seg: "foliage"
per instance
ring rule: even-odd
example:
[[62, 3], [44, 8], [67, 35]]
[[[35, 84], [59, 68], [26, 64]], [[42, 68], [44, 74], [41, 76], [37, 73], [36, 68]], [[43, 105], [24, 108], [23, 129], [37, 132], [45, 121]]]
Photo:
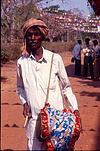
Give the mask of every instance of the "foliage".
[[[6, 45], [3, 45], [1, 49], [1, 62], [4, 63], [5, 63], [10, 60], [16, 60], [20, 57], [21, 53], [22, 44], [16, 43], [15, 44], [9, 45], [10, 44]], [[45, 42], [47, 41], [43, 42], [43, 46], [47, 49], [51, 51], [57, 52], [57, 53], [65, 51], [71, 51], [74, 45], [74, 42], [70, 41], [71, 42]]]
[[[9, 61], [9, 59], [17, 59], [21, 52], [20, 48], [21, 42], [22, 44], [23, 36], [21, 30], [21, 28], [24, 22], [31, 17], [40, 18], [46, 23], [49, 28], [49, 38], [50, 42], [45, 42], [43, 43], [44, 47], [45, 47], [51, 50], [58, 52], [64, 51], [71, 50], [77, 38], [81, 38], [83, 39], [88, 36], [99, 39], [97, 38], [99, 37], [100, 39], [100, 36], [96, 36], [92, 34], [92, 37], [90, 33], [80, 33], [79, 35], [78, 31], [69, 30], [71, 29], [71, 27], [67, 28], [66, 24], [61, 18], [61, 14], [63, 18], [64, 17], [64, 13], [66, 12], [68, 15], [72, 13], [71, 10], [67, 11], [61, 10], [59, 10], [59, 5], [54, 5], [47, 8], [45, 8], [43, 9], [48, 11], [42, 11], [37, 7], [39, 2], [41, 2], [44, 0], [2, 0], [1, 3], [1, 46], [2, 44], [1, 51], [1, 61], [5, 61], [3, 62]], [[73, 11], [79, 13], [79, 17], [82, 17], [82, 15], [79, 11], [78, 9], [77, 9]], [[80, 23], [80, 18], [78, 20]], [[66, 41], [68, 42], [63, 42]]]
[[44, 42], [43, 45], [46, 49], [59, 53], [59, 52], [70, 51], [71, 51], [75, 43], [76, 42], [71, 41], [69, 42]]
[[17, 38], [21, 38], [20, 35], [17, 34], [19, 31], [22, 25], [28, 18], [33, 17], [39, 17], [39, 12], [36, 6], [35, 7], [35, 2], [33, 0], [29, 1], [23, 0], [17, 1], [11, 0], [7, 1], [9, 0], [5, 0], [1, 2], [1, 18], [2, 22], [1, 25], [1, 29], [2, 41], [6, 43], [11, 43]]
[[9, 61], [9, 55], [6, 48], [2, 48], [1, 51], [1, 62], [3, 63], [7, 63], [5, 62]]
[[16, 44], [18, 43], [10, 45], [9, 44], [7, 45], [3, 45], [1, 48], [1, 62], [4, 63], [5, 63], [10, 60], [14, 60], [18, 59], [21, 54], [20, 46], [21, 48], [20, 44]]

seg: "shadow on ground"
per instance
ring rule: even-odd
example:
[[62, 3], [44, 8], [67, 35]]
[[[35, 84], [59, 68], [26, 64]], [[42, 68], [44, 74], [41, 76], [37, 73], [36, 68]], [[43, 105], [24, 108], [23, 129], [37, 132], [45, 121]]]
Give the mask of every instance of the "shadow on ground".
[[7, 78], [2, 76], [1, 77], [1, 82], [6, 82]]
[[[74, 75], [74, 64], [71, 64], [65, 67], [67, 73], [69, 77], [78, 78], [79, 80], [77, 81], [81, 83], [82, 84], [83, 84], [94, 87], [100, 87], [100, 80], [98, 81], [94, 81], [88, 78], [86, 79], [83, 78], [83, 76], [77, 76]], [[82, 75], [83, 75], [83, 65], [82, 67]], [[81, 79], [81, 80], [80, 81], [80, 79]]]
[[79, 93], [81, 94], [79, 95], [83, 96], [94, 97], [96, 97], [96, 101], [100, 101], [100, 93], [98, 92], [91, 92], [83, 91]]
[[5, 150], [1, 150], [4, 151], [15, 151], [11, 149], [3, 149]]
[[[75, 76], [74, 73], [74, 64], [71, 64], [65, 67], [65, 68], [67, 72], [69, 77], [71, 77], [75, 78], [73, 77], [78, 78], [78, 82], [85, 86], [85, 85], [90, 86], [95, 88], [99, 88], [100, 86], [100, 81], [95, 81], [88, 79], [83, 79], [83, 77], [82, 76], [78, 77]], [[82, 96], [95, 97], [96, 97], [96, 101], [100, 101], [100, 93], [99, 92], [95, 92], [81, 91], [80, 94]], [[83, 65], [82, 68], [83, 70]]]
[[[78, 82], [84, 86], [86, 86], [86, 85], [90, 87], [96, 88], [100, 88], [100, 81], [95, 81], [88, 79], [83, 79], [82, 75], [81, 77], [76, 77], [74, 74], [74, 64], [71, 64], [65, 67], [65, 68], [69, 77], [77, 78], [78, 79], [77, 82]], [[97, 101], [100, 101], [100, 92], [95, 92], [81, 91], [80, 94], [82, 96], [95, 97], [96, 102]], [[97, 132], [96, 139], [94, 140], [96, 143], [96, 147], [95, 145], [96, 150], [100, 150], [100, 121], [99, 123], [100, 119], [98, 122]], [[98, 113], [99, 119], [100, 117], [100, 113]], [[82, 74], [83, 72], [83, 65], [82, 67]], [[96, 105], [94, 105], [94, 107], [99, 107]], [[90, 130], [93, 131], [93, 129]]]
[[65, 66], [65, 68], [69, 77], [75, 77], [74, 72], [74, 64], [69, 64], [71, 65]]

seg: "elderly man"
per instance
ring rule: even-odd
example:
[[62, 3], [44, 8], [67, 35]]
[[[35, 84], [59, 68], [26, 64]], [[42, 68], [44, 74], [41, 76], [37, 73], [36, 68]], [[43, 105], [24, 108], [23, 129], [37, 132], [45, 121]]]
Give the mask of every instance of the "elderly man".
[[[40, 20], [32, 18], [25, 22], [22, 29], [24, 29], [23, 30], [26, 48], [23, 55], [18, 59], [17, 64], [17, 86], [18, 92], [21, 102], [23, 105], [23, 114], [26, 118], [27, 115], [29, 118], [26, 128], [26, 131], [28, 139], [28, 150], [45, 150], [46, 148], [45, 144], [42, 142], [40, 142], [38, 138], [40, 130], [40, 121], [38, 117], [40, 110], [44, 107], [48, 84], [49, 77], [49, 73], [51, 62], [51, 60], [53, 52], [50, 51], [42, 47], [42, 42], [47, 34], [48, 34], [48, 28], [45, 23], [41, 20]], [[60, 90], [58, 79], [58, 75], [60, 79], [61, 79], [63, 87], [63, 92], [67, 99], [69, 104], [75, 113], [79, 115], [79, 111], [77, 101], [75, 96], [72, 91], [68, 77], [66, 73], [64, 65], [62, 59], [59, 54], [54, 54], [53, 62], [51, 78], [50, 84], [49, 97], [48, 101], [52, 107], [59, 110], [63, 110], [63, 106], [62, 97]]]

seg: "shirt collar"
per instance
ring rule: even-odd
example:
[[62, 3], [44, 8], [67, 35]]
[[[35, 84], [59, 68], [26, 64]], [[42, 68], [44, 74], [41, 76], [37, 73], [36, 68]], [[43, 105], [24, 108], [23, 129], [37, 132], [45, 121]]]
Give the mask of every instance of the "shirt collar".
[[[45, 50], [42, 46], [43, 52], [43, 56], [42, 57], [38, 62], [42, 63], [43, 62], [47, 63], [47, 61], [45, 53]], [[29, 57], [35, 60], [37, 60], [35, 58], [32, 54], [32, 52]]]

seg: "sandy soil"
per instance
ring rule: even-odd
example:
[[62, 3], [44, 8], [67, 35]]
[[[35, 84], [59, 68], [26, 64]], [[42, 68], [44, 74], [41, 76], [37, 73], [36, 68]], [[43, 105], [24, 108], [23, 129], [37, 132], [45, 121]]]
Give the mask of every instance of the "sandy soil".
[[[85, 79], [77, 77], [74, 76], [74, 64], [70, 63], [71, 57], [70, 51], [66, 53], [62, 53], [61, 55], [65, 64], [73, 90], [78, 100], [79, 107], [81, 115], [83, 127], [83, 133], [81, 133], [80, 137], [75, 146], [76, 150], [100, 150], [100, 112], [99, 114], [100, 108], [100, 81], [93, 81], [89, 79]], [[22, 114], [22, 107], [16, 92], [16, 62], [8, 62], [10, 63], [4, 64], [1, 68], [1, 150], [25, 150], [26, 148], [26, 142], [27, 142], [25, 134], [25, 130], [23, 127], [24, 122], [24, 118]]]

